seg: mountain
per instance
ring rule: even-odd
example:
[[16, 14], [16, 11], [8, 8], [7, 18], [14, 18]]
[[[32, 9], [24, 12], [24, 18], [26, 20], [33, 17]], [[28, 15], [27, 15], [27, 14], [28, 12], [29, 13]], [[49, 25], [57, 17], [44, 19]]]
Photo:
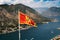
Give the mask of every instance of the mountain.
[[60, 7], [52, 7], [51, 8], [50, 7], [48, 11], [51, 15], [52, 16], [60, 16]]
[[[40, 13], [39, 13], [35, 10], [34, 9], [24, 5], [23, 4], [16, 4], [16, 5], [13, 5], [13, 4], [12, 5], [7, 5], [7, 4], [0, 5], [0, 10], [2, 15], [1, 16], [3, 16], [2, 19], [5, 18], [7, 20], [7, 19], [10, 19], [10, 20], [17, 20], [18, 11], [24, 12], [23, 13], [27, 14], [29, 16], [37, 23], [40, 23], [45, 21], [51, 21], [49, 18], [47, 18], [40, 15]], [[4, 16], [6, 16], [4, 17]], [[4, 16], [3, 15], [4, 15]], [[6, 18], [5, 18], [6, 17]]]
[[53, 7], [49, 8], [52, 12], [56, 12], [60, 13], [60, 7]]
[[41, 14], [43, 12], [49, 9], [46, 7], [41, 7], [39, 8], [34, 8], [35, 10]]
[[0, 34], [9, 33], [15, 31], [16, 31], [18, 24], [18, 15], [16, 11], [12, 9], [13, 8], [8, 5], [0, 5]]
[[[12, 31], [16, 31], [18, 29], [17, 25], [18, 27], [18, 12], [22, 12], [27, 15], [37, 23], [45, 22], [49, 21], [50, 23], [51, 19], [49, 18], [47, 18], [40, 15], [40, 13], [39, 13], [35, 10], [34, 9], [29, 7], [22, 4], [17, 4], [15, 5], [11, 4], [13, 5], [2, 4], [4, 5], [0, 5], [0, 33], [8, 33]], [[6, 30], [7, 30], [7, 31], [6, 32]]]
[[[25, 14], [31, 18], [33, 20], [35, 21], [33, 22], [40, 23], [47, 22], [51, 22], [51, 19], [49, 18], [44, 17], [39, 14], [41, 13], [39, 13], [35, 10], [32, 8], [22, 4], [18, 4], [14, 6], [16, 7], [14, 8], [19, 9], [17, 10]], [[25, 24], [26, 25], [22, 24], [24, 25], [20, 25], [20, 29], [22, 30], [30, 28], [32, 26], [29, 26]]]
[[[11, 14], [11, 15], [15, 16], [16, 16], [17, 12], [20, 11], [26, 14], [32, 18], [35, 22], [39, 23], [45, 21], [52, 21], [48, 18], [44, 17], [40, 15], [41, 14], [37, 12], [37, 11], [30, 7], [26, 6], [22, 4], [20, 4], [12, 5], [14, 4], [10, 5], [4, 4], [6, 5], [0, 5], [0, 7], [4, 7], [2, 8], [7, 9], [5, 10]], [[14, 18], [12, 16], [10, 17]]]
[[[48, 8], [39, 8], [38, 12], [39, 10], [41, 13], [41, 15], [47, 17], [56, 16], [60, 16], [60, 7], [52, 7]], [[41, 9], [43, 11], [40, 11]]]
[[[1, 5], [0, 5], [0, 21], [6, 22], [7, 24], [6, 25], [7, 25], [10, 23], [13, 25], [11, 22], [15, 23], [13, 21], [16, 21], [17, 24], [17, 18], [18, 16], [17, 16], [18, 14], [17, 13], [14, 13], [15, 11], [11, 12], [10, 11], [8, 12], [7, 9], [11, 10], [6, 5], [7, 9], [5, 9], [5, 7], [1, 7]], [[16, 25], [16, 24], [13, 24]], [[16, 14], [17, 14], [17, 15]], [[8, 23], [7, 22], [8, 22]]]
[[[56, 22], [58, 21], [58, 22], [60, 22], [60, 7], [50, 7], [50, 8], [35, 8], [35, 10], [37, 10], [38, 12], [40, 12], [41, 15], [45, 17], [54, 19]], [[57, 20], [57, 21], [56, 21]]]
[[39, 12], [38, 12], [32, 8], [24, 5], [22, 4], [18, 4], [14, 6], [17, 8], [18, 8], [18, 10], [26, 14], [37, 23], [40, 23], [46, 21], [44, 22], [48, 21], [52, 21], [50, 19], [45, 17], [41, 16]]

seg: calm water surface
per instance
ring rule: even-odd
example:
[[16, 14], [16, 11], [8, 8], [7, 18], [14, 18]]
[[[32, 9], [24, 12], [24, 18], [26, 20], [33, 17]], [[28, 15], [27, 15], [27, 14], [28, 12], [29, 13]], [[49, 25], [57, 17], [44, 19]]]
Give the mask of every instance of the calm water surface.
[[[60, 30], [56, 29], [59, 28], [60, 28], [60, 22], [55, 22], [57, 23], [50, 22], [52, 23], [44, 24], [38, 24], [38, 27], [36, 28], [31, 28], [27, 30], [22, 30], [20, 31], [21, 35], [21, 40], [49, 40], [54, 37], [58, 35], [60, 35]], [[0, 36], [0, 40], [18, 40], [19, 38], [18, 31], [12, 33], [1, 35]]]

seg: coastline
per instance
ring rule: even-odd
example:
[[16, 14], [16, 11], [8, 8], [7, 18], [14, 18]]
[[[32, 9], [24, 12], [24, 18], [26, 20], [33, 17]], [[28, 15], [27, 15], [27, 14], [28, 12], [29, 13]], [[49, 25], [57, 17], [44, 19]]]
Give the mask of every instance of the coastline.
[[9, 28], [4, 30], [0, 30], [0, 34], [5, 34], [14, 32], [18, 30], [18, 28], [16, 27], [14, 28]]
[[60, 40], [60, 35], [58, 35], [56, 36], [50, 40]]

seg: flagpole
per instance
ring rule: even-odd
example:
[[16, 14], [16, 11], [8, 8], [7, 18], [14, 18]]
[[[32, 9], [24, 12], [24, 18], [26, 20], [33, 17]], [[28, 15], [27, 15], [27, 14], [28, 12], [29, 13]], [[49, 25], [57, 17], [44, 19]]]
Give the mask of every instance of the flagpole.
[[18, 10], [18, 26], [19, 30], [18, 28], [19, 34], [19, 40], [20, 40], [20, 14]]

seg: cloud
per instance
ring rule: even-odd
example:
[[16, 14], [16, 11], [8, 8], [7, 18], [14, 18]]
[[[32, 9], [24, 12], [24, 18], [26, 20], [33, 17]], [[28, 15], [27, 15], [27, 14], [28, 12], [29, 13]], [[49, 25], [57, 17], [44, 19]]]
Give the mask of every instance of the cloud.
[[41, 1], [37, 0], [39, 1], [37, 2], [34, 0], [0, 0], [0, 4], [17, 4], [21, 3], [28, 6], [35, 8], [40, 7], [46, 7], [59, 6], [60, 8], [60, 0], [39, 0]]
[[0, 4], [11, 4], [12, 2], [12, 0], [0, 0]]
[[12, 4], [17, 4], [21, 3], [24, 4], [28, 4], [34, 0], [16, 0], [11, 3]]
[[19, 4], [17, 3], [27, 4], [31, 2], [32, 1], [34, 0], [0, 0], [0, 4], [10, 3], [11, 4]]
[[[37, 2], [31, 2], [28, 6], [35, 8], [40, 7], [52, 7], [57, 6], [55, 7], [60, 7], [60, 0], [57, 0], [53, 1], [44, 1], [46, 2], [42, 1], [35, 3]], [[27, 4], [26, 3], [26, 5], [27, 5]]]
[[3, 0], [0, 0], [0, 4], [3, 4]]

